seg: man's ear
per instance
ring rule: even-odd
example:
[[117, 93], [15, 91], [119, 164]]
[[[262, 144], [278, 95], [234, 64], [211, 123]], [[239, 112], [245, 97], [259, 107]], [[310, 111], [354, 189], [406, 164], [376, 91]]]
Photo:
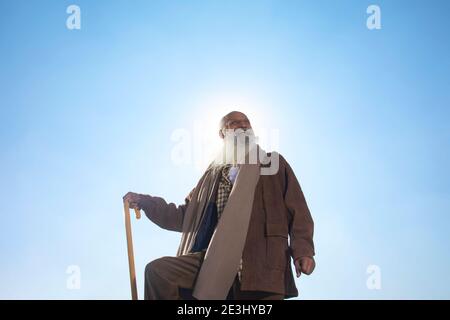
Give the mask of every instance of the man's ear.
[[221, 128], [219, 131], [219, 135], [221, 139], [224, 139], [225, 135], [224, 137], [223, 131]]

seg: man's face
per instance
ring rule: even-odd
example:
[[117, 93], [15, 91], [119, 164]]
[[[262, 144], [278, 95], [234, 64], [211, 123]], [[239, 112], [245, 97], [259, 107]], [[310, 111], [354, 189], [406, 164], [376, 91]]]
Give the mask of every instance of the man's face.
[[225, 130], [232, 130], [241, 129], [245, 131], [252, 128], [249, 120], [245, 114], [238, 112], [234, 112], [230, 114], [229, 114], [225, 120], [223, 127], [220, 134], [221, 138], [224, 138], [225, 134]]
[[245, 163], [245, 156], [256, 146], [256, 142], [252, 127], [246, 115], [240, 112], [232, 112], [223, 119], [221, 124], [222, 126], [219, 133], [220, 136], [223, 140], [223, 146], [222, 153], [219, 158], [219, 159], [225, 163]]

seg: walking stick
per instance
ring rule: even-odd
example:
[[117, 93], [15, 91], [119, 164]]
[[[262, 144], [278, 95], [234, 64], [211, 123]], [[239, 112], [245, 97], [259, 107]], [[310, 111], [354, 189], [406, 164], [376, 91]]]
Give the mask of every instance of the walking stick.
[[[129, 266], [130, 280], [132, 300], [138, 300], [138, 295], [136, 281], [136, 277], [134, 257], [132, 238], [131, 224], [130, 217], [130, 210], [128, 201], [124, 201], [125, 224], [126, 232], [127, 243], [128, 257]], [[135, 208], [136, 219], [140, 219], [141, 215], [139, 209]]]

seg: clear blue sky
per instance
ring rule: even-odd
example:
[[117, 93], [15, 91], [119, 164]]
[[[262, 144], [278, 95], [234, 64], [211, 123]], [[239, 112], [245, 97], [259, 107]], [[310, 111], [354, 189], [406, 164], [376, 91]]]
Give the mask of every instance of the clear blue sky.
[[[449, 19], [450, 1], [210, 1], [34, 1], [0, 0], [0, 190], [2, 202], [0, 221], [0, 298], [128, 299], [130, 295], [121, 197], [128, 191], [158, 195], [180, 204], [202, 174], [193, 164], [176, 165], [171, 161], [172, 133], [179, 128], [192, 133], [195, 121], [211, 129], [225, 110], [242, 109], [254, 122], [255, 128], [278, 128], [281, 141], [278, 149], [292, 165], [302, 186], [316, 224], [315, 238], [317, 267], [313, 275], [296, 279], [301, 299], [450, 298], [449, 270], [450, 180], [449, 164], [450, 76]], [[145, 218], [133, 224], [139, 291], [143, 295], [143, 269], [148, 262], [161, 256], [175, 254], [181, 234], [162, 230]], [[382, 30], [366, 29], [367, 8], [371, 3], [381, 6]], [[72, 3], [81, 7], [81, 30], [66, 29], [66, 7]], [[68, 291], [66, 267], [77, 264], [81, 271], [81, 289]], [[366, 286], [368, 265], [381, 267], [381, 290], [369, 290]], [[217, 131], [207, 129], [212, 140]]]

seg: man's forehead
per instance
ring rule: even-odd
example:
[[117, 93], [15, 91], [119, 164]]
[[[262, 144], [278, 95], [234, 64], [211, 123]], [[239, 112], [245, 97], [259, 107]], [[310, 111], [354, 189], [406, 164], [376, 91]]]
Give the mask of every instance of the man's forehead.
[[234, 112], [227, 115], [226, 119], [226, 123], [227, 122], [234, 120], [248, 120], [247, 116], [243, 113], [239, 112]]

